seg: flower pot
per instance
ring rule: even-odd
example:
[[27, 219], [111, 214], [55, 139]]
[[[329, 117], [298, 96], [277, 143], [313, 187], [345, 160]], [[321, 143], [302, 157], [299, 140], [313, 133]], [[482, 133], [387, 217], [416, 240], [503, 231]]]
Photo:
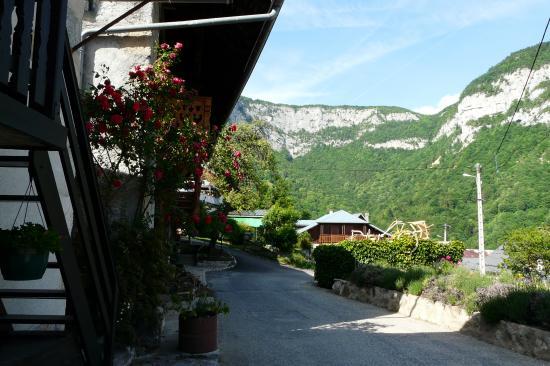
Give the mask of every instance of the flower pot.
[[180, 316], [179, 323], [179, 349], [184, 352], [194, 354], [213, 352], [217, 349], [217, 314], [207, 316], [182, 319]]
[[36, 252], [36, 250], [28, 249], [9, 248], [0, 250], [0, 268], [4, 280], [17, 281], [25, 281], [41, 279], [45, 272], [48, 262], [49, 252]]

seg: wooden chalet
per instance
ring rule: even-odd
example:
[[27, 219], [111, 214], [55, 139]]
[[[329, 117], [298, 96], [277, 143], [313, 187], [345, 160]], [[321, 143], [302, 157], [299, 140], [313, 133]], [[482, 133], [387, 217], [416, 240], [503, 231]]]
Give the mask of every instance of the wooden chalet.
[[376, 239], [385, 236], [389, 236], [385, 231], [368, 222], [368, 215], [358, 214], [351, 214], [343, 210], [339, 210], [325, 215], [315, 220], [300, 220], [296, 226], [303, 226], [297, 229], [297, 233], [307, 232], [310, 234], [315, 244], [326, 244], [337, 243], [344, 240], [352, 238], [362, 239], [365, 238], [372, 238]]

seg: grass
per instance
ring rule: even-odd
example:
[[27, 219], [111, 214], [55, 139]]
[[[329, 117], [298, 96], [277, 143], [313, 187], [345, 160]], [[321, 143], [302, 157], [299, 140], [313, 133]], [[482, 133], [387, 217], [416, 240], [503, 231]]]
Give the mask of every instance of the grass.
[[374, 265], [364, 265], [356, 269], [350, 276], [351, 281], [360, 286], [375, 286], [407, 292], [416, 295], [421, 293], [425, 283], [436, 273], [436, 269], [430, 266], [413, 266], [407, 269], [401, 269], [378, 263]]
[[277, 257], [278, 263], [288, 265], [303, 269], [315, 269], [315, 264], [313, 260], [309, 259], [300, 251], [294, 250], [291, 254], [287, 254], [279, 255]]

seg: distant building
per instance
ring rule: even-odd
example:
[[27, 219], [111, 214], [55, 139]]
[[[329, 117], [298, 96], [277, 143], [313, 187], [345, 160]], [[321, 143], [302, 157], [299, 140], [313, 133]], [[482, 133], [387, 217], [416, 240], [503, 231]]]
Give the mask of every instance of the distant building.
[[343, 210], [339, 210], [325, 215], [315, 220], [299, 220], [296, 225], [298, 234], [304, 232], [308, 232], [311, 236], [315, 244], [325, 244], [336, 243], [351, 238], [378, 238], [391, 235], [369, 222], [368, 214], [351, 214]]
[[235, 220], [236, 222], [244, 224], [251, 227], [256, 228], [262, 226], [263, 222], [262, 223], [263, 218], [268, 211], [264, 209], [257, 209], [259, 210], [243, 211], [233, 211], [228, 214], [228, 217]]

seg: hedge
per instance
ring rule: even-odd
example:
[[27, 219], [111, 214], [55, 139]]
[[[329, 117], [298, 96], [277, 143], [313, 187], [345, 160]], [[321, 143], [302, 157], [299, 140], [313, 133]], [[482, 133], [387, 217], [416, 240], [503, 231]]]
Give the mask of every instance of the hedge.
[[456, 263], [461, 260], [465, 249], [464, 243], [459, 241], [453, 241], [446, 244], [432, 240], [419, 240], [418, 245], [413, 237], [408, 236], [404, 236], [400, 238], [378, 240], [380, 241], [366, 240], [357, 241], [355, 240], [347, 240], [338, 244], [349, 251], [358, 262], [366, 264], [382, 261], [386, 262], [391, 265], [399, 267], [408, 267], [412, 265], [430, 265], [442, 258], [450, 257], [450, 260]]
[[331, 289], [335, 278], [347, 278], [355, 268], [355, 260], [349, 251], [347, 251], [344, 247], [337, 245], [321, 245], [314, 250], [312, 255], [315, 260], [315, 272], [314, 277], [317, 281], [319, 286]]

